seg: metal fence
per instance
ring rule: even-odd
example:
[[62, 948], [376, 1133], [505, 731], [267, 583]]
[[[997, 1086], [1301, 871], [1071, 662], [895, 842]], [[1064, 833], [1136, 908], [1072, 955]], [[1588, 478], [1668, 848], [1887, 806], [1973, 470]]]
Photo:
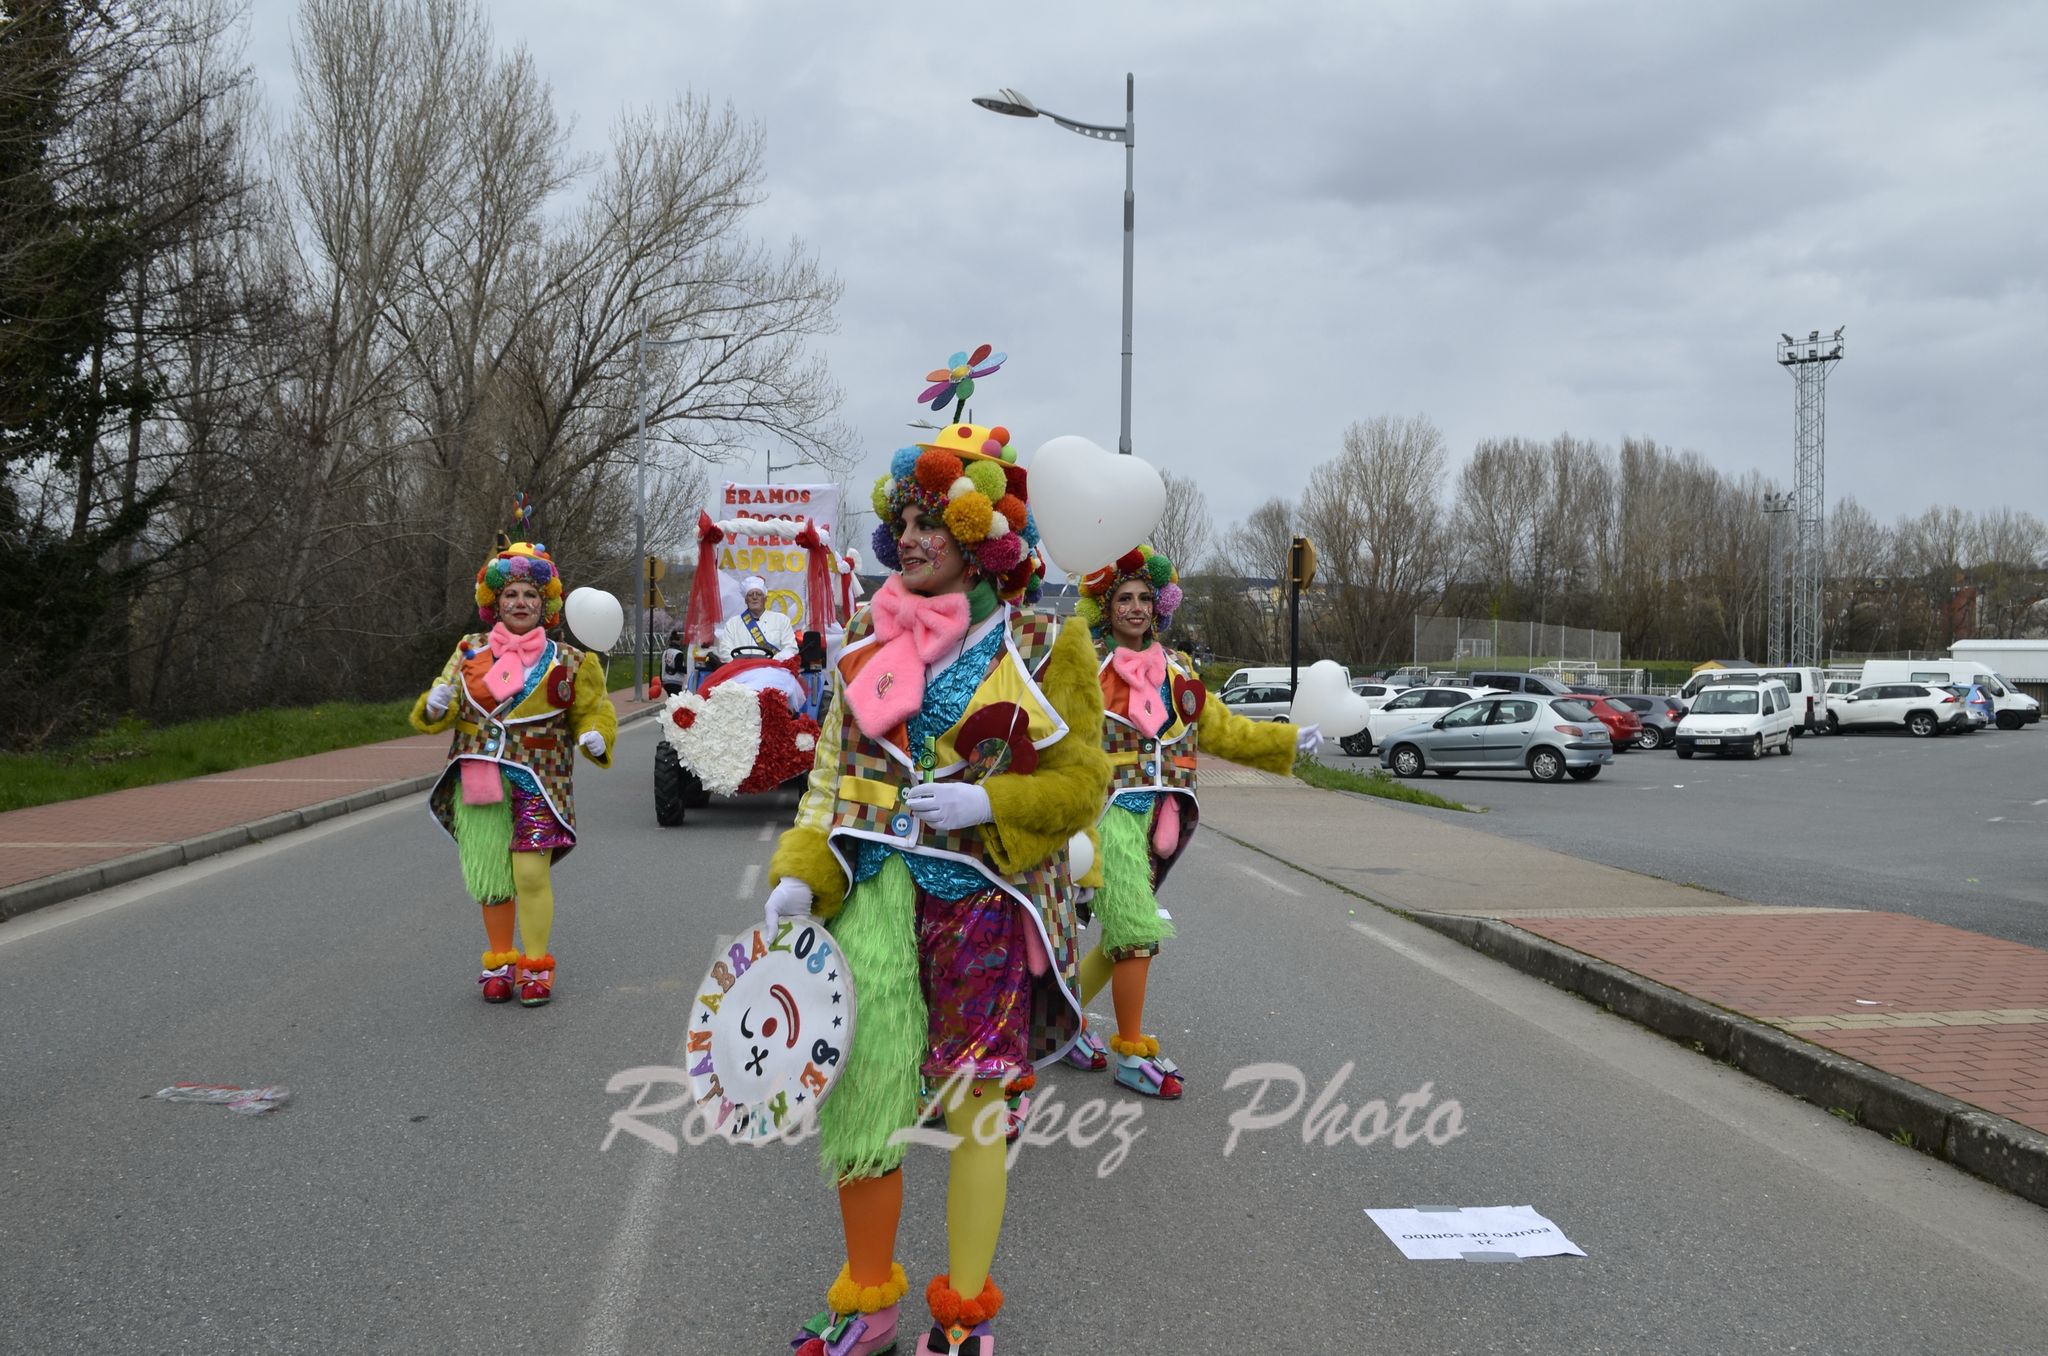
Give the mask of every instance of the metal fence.
[[1463, 668], [1496, 664], [1521, 669], [1553, 664], [1608, 669], [1618, 668], [1621, 660], [1621, 633], [1532, 622], [1417, 615], [1413, 619], [1412, 663], [1432, 665], [1452, 665]]

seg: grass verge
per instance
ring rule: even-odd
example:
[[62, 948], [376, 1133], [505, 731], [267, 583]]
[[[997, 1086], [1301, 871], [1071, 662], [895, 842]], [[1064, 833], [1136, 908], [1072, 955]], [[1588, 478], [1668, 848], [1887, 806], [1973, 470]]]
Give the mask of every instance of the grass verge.
[[1471, 807], [1435, 794], [1396, 778], [1381, 768], [1363, 774], [1346, 769], [1333, 768], [1313, 759], [1297, 758], [1294, 771], [1297, 778], [1318, 788], [1342, 790], [1402, 802], [1471, 813]]
[[313, 707], [271, 709], [156, 728], [132, 718], [72, 745], [35, 754], [0, 754], [0, 811], [58, 802], [120, 789], [213, 774], [413, 734], [407, 719], [411, 701], [382, 703], [329, 703]]

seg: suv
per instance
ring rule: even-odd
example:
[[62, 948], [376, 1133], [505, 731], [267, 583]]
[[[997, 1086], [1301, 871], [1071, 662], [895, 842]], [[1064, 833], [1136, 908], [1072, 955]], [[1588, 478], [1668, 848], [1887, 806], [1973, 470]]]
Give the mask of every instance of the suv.
[[1928, 737], [1952, 730], [1968, 728], [1972, 718], [1967, 704], [1946, 688], [1928, 683], [1908, 682], [1863, 686], [1840, 701], [1831, 714], [1832, 726], [1840, 731], [1903, 728], [1917, 737]]
[[1781, 681], [1768, 680], [1748, 683], [1716, 682], [1702, 688], [1678, 725], [1675, 743], [1679, 759], [1690, 759], [1697, 750], [1718, 754], [1741, 753], [1755, 760], [1774, 747], [1784, 756], [1791, 756], [1796, 717], [1788, 690]]
[[1524, 671], [1506, 671], [1502, 672], [1474, 672], [1469, 679], [1470, 686], [1540, 695], [1569, 697], [1575, 695], [1573, 689], [1556, 679]]

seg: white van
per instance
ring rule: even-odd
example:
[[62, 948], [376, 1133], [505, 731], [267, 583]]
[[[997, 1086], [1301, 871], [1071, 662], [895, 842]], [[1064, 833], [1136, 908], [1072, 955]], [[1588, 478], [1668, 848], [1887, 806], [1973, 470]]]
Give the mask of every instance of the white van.
[[[1288, 665], [1274, 666], [1242, 667], [1232, 672], [1225, 681], [1223, 692], [1227, 693], [1248, 685], [1277, 685], [1284, 688], [1289, 687], [1293, 672]], [[1346, 685], [1350, 686], [1351, 678], [1347, 667], [1344, 671]], [[1312, 661], [1304, 660], [1300, 667], [1306, 670]]]
[[1763, 677], [1783, 682], [1791, 698], [1795, 720], [1794, 735], [1823, 732], [1827, 727], [1826, 678], [1819, 668], [1771, 668], [1763, 671]]
[[2013, 730], [2040, 721], [2040, 706], [2035, 699], [2021, 692], [1987, 665], [1976, 661], [1957, 659], [1932, 659], [1928, 660], [1869, 660], [1863, 666], [1861, 682], [1863, 686], [1900, 683], [1930, 683], [1943, 686], [1972, 684], [1982, 686], [1992, 699], [1995, 724], [2002, 730]]
[[1675, 750], [1681, 759], [1690, 759], [1695, 752], [1743, 754], [1755, 760], [1772, 748], [1788, 757], [1792, 752], [1793, 731], [1797, 719], [1794, 704], [1785, 684], [1770, 678], [1743, 683], [1724, 681], [1707, 684], [1700, 689], [1675, 731]]

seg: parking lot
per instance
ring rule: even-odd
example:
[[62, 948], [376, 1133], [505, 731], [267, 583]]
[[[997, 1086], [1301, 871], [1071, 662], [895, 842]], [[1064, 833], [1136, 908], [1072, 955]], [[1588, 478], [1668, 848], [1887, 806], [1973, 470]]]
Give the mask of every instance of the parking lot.
[[[1793, 757], [1678, 759], [1671, 751], [1626, 751], [1593, 782], [1537, 784], [1525, 774], [1467, 772], [1448, 780], [1426, 775], [1414, 783], [1487, 813], [1453, 816], [1457, 822], [1599, 862], [1764, 903], [1846, 906], [1906, 913], [2040, 947], [2048, 947], [2048, 729], [2036, 727], [1916, 740], [1902, 732], [1798, 739]], [[1364, 772], [1378, 767], [1377, 758], [1352, 758], [1329, 746], [1323, 761]]]

